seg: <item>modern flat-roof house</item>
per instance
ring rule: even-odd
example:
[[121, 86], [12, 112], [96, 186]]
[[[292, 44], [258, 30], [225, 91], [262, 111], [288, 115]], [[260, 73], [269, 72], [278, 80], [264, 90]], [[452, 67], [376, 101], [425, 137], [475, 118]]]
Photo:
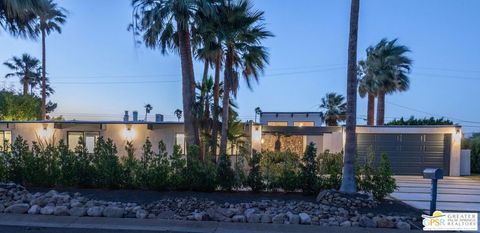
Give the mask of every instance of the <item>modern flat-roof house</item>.
[[[424, 168], [431, 167], [442, 168], [447, 176], [459, 176], [461, 164], [461, 140], [462, 136], [461, 127], [456, 125], [444, 125], [440, 126], [357, 126], [357, 153], [361, 160], [371, 148], [378, 155], [384, 153], [388, 156], [391, 162], [393, 172], [398, 175], [421, 175]], [[253, 124], [251, 128], [252, 148], [261, 151], [284, 151], [289, 150], [301, 154], [310, 142], [316, 143], [318, 153], [328, 150], [332, 152], [340, 152], [344, 150], [345, 128], [340, 126], [336, 127], [326, 127], [321, 125], [320, 113], [312, 112], [265, 112], [260, 115], [260, 124]]]
[[112, 139], [117, 146], [119, 157], [126, 154], [124, 147], [129, 140], [137, 151], [141, 150], [147, 138], [152, 142], [154, 151], [157, 149], [156, 145], [161, 141], [165, 142], [168, 153], [172, 153], [174, 145], [179, 145], [184, 151], [185, 145], [183, 123], [173, 122], [110, 121], [0, 121], [0, 138], [4, 143], [5, 140], [10, 142], [19, 136], [28, 142], [58, 143], [62, 139], [72, 151], [78, 144], [80, 136], [84, 138], [86, 147], [89, 151], [93, 152], [96, 140], [99, 136]]
[[[357, 126], [357, 145], [358, 155], [360, 159], [371, 149], [378, 155], [382, 153], [387, 154], [391, 162], [393, 172], [397, 175], [421, 175], [424, 168], [431, 167], [443, 168], [446, 175], [459, 176], [461, 164], [468, 161], [461, 161], [461, 142], [462, 134], [460, 126], [450, 125], [443, 126]], [[183, 122], [164, 122], [161, 116], [157, 116], [155, 122], [138, 121], [137, 116], [131, 121], [126, 117], [121, 121], [0, 121], [0, 142], [6, 141], [11, 142], [19, 136], [30, 142], [56, 143], [60, 140], [64, 140], [70, 149], [74, 149], [78, 144], [79, 138], [83, 137], [88, 150], [93, 151], [96, 139], [101, 136], [112, 139], [117, 146], [119, 156], [127, 155], [124, 147], [129, 140], [137, 151], [141, 151], [146, 139], [150, 140], [155, 147], [162, 140], [171, 154], [174, 146], [178, 145], [185, 151], [185, 140]], [[260, 124], [249, 122], [245, 123], [246, 141], [245, 145], [252, 150], [263, 151], [291, 151], [301, 155], [311, 141], [316, 144], [317, 152], [321, 153], [327, 150], [333, 153], [344, 151], [345, 128], [341, 126], [331, 127], [322, 126], [320, 114], [316, 112], [266, 112], [261, 114]]]

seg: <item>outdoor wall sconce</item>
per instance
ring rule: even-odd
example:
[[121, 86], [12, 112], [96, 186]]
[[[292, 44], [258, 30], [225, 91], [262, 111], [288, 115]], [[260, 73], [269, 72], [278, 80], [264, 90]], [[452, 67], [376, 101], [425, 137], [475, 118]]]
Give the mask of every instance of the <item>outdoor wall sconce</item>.
[[123, 135], [125, 139], [126, 140], [130, 142], [131, 141], [135, 138], [136, 133], [134, 129], [132, 129], [132, 125], [130, 124], [129, 123], [126, 127], [126, 128], [123, 133], [125, 135]]
[[48, 124], [44, 123], [43, 125], [42, 123], [42, 128], [38, 129], [37, 132], [37, 133], [40, 138], [41, 139], [45, 139], [43, 140], [50, 139], [53, 135], [53, 130], [54, 129], [48, 128]]

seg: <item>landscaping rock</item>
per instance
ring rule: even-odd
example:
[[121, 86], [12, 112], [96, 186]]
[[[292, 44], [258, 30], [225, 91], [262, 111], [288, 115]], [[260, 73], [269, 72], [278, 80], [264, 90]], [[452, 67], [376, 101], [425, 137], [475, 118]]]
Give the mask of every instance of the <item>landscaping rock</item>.
[[409, 230], [411, 229], [411, 225], [408, 223], [401, 221], [400, 221], [396, 224], [396, 228], [404, 230]]
[[272, 222], [275, 224], [283, 224], [285, 222], [286, 218], [287, 218], [285, 214], [281, 213], [276, 215], [272, 218]]
[[6, 213], [21, 214], [26, 214], [30, 207], [28, 204], [21, 203], [23, 204], [14, 204], [8, 207], [4, 210]]
[[81, 217], [86, 215], [87, 213], [87, 212], [86, 208], [82, 207], [74, 207], [69, 210], [69, 214], [70, 216]]
[[141, 219], [145, 219], [147, 217], [148, 213], [146, 210], [142, 209], [138, 209], [136, 212], [136, 218]]
[[69, 215], [69, 211], [67, 207], [65, 206], [56, 206], [54, 210], [54, 215], [57, 216], [67, 216]]
[[102, 216], [103, 210], [105, 208], [98, 206], [93, 206], [95, 207], [91, 207], [87, 209], [87, 215], [91, 217], [100, 217]]
[[33, 207], [32, 205], [28, 211], [28, 214], [34, 214], [32, 215], [40, 214], [41, 207], [38, 205], [33, 205]]
[[286, 213], [288, 220], [288, 222], [291, 224], [300, 224], [300, 219], [299, 215], [291, 213], [292, 212], [287, 212], [287, 215]]
[[261, 223], [272, 223], [272, 218], [271, 216], [266, 214], [262, 214], [261, 217]]
[[44, 215], [52, 215], [54, 213], [55, 209], [55, 207], [50, 205], [43, 207], [40, 211], [41, 214]]
[[311, 224], [311, 219], [310, 215], [309, 215], [305, 213], [301, 213], [299, 214], [300, 220], [300, 224]]
[[362, 216], [361, 218], [360, 216], [359, 222], [359, 226], [364, 227], [372, 228], [376, 227], [376, 223], [370, 218], [366, 216]]
[[395, 223], [391, 220], [385, 218], [381, 218], [376, 221], [376, 222], [377, 227], [380, 228], [395, 228]]
[[351, 227], [352, 225], [352, 223], [351, 222], [347, 220], [348, 221], [345, 221], [339, 224], [341, 225], [338, 226], [345, 227]]
[[247, 222], [250, 223], [259, 223], [261, 219], [261, 216], [258, 214], [249, 214], [246, 218]]
[[234, 215], [232, 218], [232, 222], [239, 222], [241, 223], [246, 222], [246, 217], [243, 215]]
[[125, 210], [122, 208], [121, 208], [114, 206], [109, 206], [104, 209], [102, 214], [103, 214], [104, 217], [118, 218], [122, 218], [124, 215]]

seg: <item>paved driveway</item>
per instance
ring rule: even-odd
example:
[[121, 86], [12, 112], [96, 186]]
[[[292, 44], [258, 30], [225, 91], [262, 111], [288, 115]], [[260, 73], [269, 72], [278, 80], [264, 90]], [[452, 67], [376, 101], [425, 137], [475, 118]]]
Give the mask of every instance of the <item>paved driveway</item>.
[[[446, 177], [442, 180], [439, 180], [437, 202], [437, 209], [443, 211], [451, 211], [480, 212], [480, 180], [467, 177]], [[429, 210], [431, 194], [431, 181], [418, 176], [395, 176], [399, 189], [391, 195], [391, 196], [419, 209], [425, 210]]]

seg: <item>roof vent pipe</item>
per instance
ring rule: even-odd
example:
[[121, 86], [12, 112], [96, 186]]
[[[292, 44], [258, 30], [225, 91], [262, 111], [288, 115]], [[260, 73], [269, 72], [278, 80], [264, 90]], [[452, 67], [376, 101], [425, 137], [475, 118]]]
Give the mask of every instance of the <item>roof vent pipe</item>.
[[129, 120], [129, 112], [127, 111], [125, 111], [123, 119], [124, 122], [128, 122]]
[[155, 122], [160, 123], [158, 122], [163, 122], [164, 118], [165, 117], [161, 114], [156, 114], [155, 117]]
[[138, 120], [138, 111], [133, 111], [132, 114], [133, 122], [137, 122]]

